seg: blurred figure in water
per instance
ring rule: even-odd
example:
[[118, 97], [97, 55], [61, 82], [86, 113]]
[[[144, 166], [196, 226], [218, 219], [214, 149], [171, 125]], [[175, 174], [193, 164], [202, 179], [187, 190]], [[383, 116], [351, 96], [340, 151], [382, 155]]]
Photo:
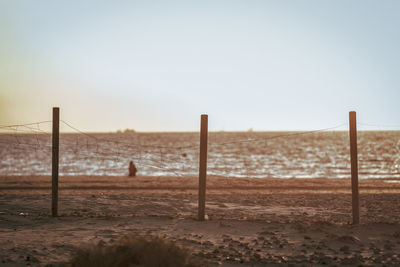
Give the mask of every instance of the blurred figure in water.
[[129, 176], [136, 176], [137, 170], [137, 169], [134, 163], [132, 162], [134, 161], [130, 161], [129, 166]]

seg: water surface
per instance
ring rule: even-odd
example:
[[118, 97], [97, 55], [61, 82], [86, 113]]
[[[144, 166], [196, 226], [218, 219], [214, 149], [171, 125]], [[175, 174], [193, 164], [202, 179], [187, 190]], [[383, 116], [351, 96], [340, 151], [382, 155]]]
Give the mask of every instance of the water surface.
[[[297, 132], [209, 132], [208, 159], [208, 174], [233, 177], [251, 177], [300, 178], [307, 177], [346, 178], [350, 177], [349, 141], [348, 132], [332, 131], [302, 134]], [[137, 175], [152, 176], [197, 176], [199, 161], [199, 133], [140, 133], [128, 132], [130, 133], [84, 134], [60, 134], [60, 175], [127, 175], [130, 160], [134, 161], [139, 171]], [[0, 134], [0, 175], [51, 175], [51, 134]], [[368, 178], [400, 178], [400, 131], [358, 131], [359, 178], [363, 179]]]

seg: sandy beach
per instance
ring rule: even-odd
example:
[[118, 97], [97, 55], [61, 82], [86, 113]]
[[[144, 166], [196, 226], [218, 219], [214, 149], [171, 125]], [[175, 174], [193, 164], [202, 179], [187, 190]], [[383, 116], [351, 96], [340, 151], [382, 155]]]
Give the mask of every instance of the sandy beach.
[[197, 194], [198, 177], [138, 177], [72, 176], [60, 177], [59, 204], [59, 217], [51, 218], [51, 178], [47, 176], [1, 176], [0, 181], [0, 266], [56, 266], [68, 262], [75, 248], [86, 244], [109, 243], [125, 235], [158, 236], [189, 248], [194, 256], [204, 260], [204, 266], [272, 266], [276, 265], [297, 266], [344, 266], [365, 266], [400, 265], [400, 180], [370, 179], [360, 181], [360, 225], [351, 225], [351, 196], [350, 179], [259, 179], [207, 177], [206, 221], [197, 221]]

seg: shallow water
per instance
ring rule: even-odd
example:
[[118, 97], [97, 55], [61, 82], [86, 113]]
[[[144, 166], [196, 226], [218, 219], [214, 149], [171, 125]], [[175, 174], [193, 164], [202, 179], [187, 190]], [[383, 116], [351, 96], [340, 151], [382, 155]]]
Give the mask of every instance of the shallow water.
[[[217, 132], [209, 133], [208, 155], [208, 174], [235, 177], [253, 177], [298, 178], [309, 177], [346, 178], [350, 177], [349, 139], [347, 132], [332, 131], [302, 134], [291, 132]], [[60, 134], [60, 175], [127, 175], [129, 161], [133, 159], [139, 171], [137, 175], [152, 176], [198, 176], [199, 154], [199, 133], [110, 133], [108, 134]], [[51, 175], [51, 134], [0, 134], [0, 175]], [[358, 131], [359, 176], [361, 179], [372, 178], [400, 178], [400, 131]]]

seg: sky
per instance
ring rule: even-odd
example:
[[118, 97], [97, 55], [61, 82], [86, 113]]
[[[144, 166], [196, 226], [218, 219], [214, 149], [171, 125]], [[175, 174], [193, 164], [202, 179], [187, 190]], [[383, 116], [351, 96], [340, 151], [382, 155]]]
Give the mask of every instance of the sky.
[[83, 131], [112, 131], [129, 128], [139, 131], [199, 131], [201, 114], [209, 114], [209, 129], [214, 131], [247, 130], [311, 130], [335, 126], [348, 121], [348, 111], [356, 110], [358, 122], [382, 125], [400, 125], [400, 1], [341, 0], [331, 1], [253, 1], [218, 0], [210, 1], [109, 1], [0, 0], [0, 125], [6, 125], [51, 120], [52, 107], [60, 107], [61, 118]]

